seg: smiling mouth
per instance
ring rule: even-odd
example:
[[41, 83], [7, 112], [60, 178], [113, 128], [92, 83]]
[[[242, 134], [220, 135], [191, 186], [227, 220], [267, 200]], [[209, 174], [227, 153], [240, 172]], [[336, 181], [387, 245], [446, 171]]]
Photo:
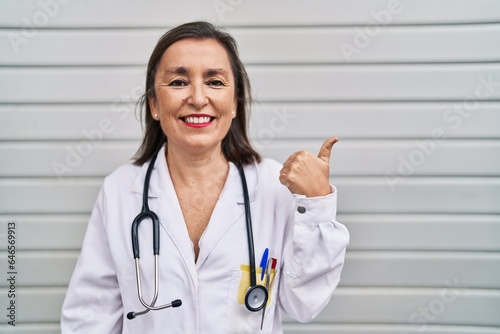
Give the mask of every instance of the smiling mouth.
[[189, 116], [185, 117], [182, 117], [181, 120], [186, 123], [189, 124], [207, 124], [212, 122], [215, 118], [216, 117], [204, 116]]

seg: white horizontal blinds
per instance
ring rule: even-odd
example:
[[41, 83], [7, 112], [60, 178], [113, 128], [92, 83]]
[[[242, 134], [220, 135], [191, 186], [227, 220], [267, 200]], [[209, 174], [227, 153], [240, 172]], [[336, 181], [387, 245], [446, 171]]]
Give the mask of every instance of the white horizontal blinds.
[[[449, 139], [494, 139], [500, 137], [500, 129], [497, 125], [500, 121], [500, 103], [495, 101], [481, 102], [468, 118], [461, 117], [455, 110], [465, 109], [461, 102], [446, 102], [411, 103], [401, 102], [375, 103], [371, 102], [329, 102], [321, 103], [301, 102], [290, 104], [263, 102], [257, 102], [252, 111], [251, 128], [252, 136], [267, 143], [266, 147], [274, 145], [274, 140], [295, 138], [296, 134], [309, 129], [315, 129], [307, 133], [307, 138], [319, 140], [333, 132], [343, 139], [421, 139], [430, 136], [434, 128], [442, 128]], [[77, 140], [86, 139], [91, 131], [99, 128], [99, 123], [103, 120], [109, 119], [119, 124], [106, 133], [106, 138], [116, 140], [140, 140], [141, 131], [137, 124], [134, 103], [118, 102], [111, 104], [52, 104], [48, 105], [14, 104], [0, 105], [0, 139], [5, 140], [32, 141], [36, 139], [43, 140]], [[65, 126], [58, 127], [58, 131], [52, 131], [53, 118]], [[336, 120], [331, 122], [318, 122], [326, 117]], [[389, 119], [392, 126], [386, 126]], [[278, 123], [272, 123], [273, 118]], [[271, 124], [275, 124], [273, 131]]]
[[[345, 333], [349, 334], [416, 333], [422, 330], [432, 334], [499, 334], [500, 287], [498, 282], [500, 263], [500, 175], [500, 61], [500, 1], [447, 0], [395, 1], [378, 0], [262, 1], [198, 1], [194, 4], [165, 2], [32, 0], [20, 2], [7, 2], [0, 4], [0, 157], [0, 217], [2, 222], [17, 220], [19, 272], [18, 325], [14, 328], [0, 323], [0, 333], [57, 334], [60, 308], [78, 253], [91, 209], [104, 176], [128, 160], [135, 151], [142, 135], [134, 104], [142, 90], [147, 59], [158, 38], [170, 27], [199, 18], [226, 26], [238, 41], [240, 52], [250, 74], [256, 99], [250, 124], [253, 143], [264, 155], [282, 161], [299, 148], [316, 152], [325, 138], [333, 134], [342, 138], [333, 151], [331, 181], [339, 188], [339, 220], [347, 225], [352, 235], [341, 283], [332, 301], [312, 324], [298, 324], [285, 317], [285, 332], [306, 334]], [[7, 281], [0, 283], [0, 293], [5, 294]]]
[[[467, 115], [475, 111], [479, 102], [500, 99], [500, 91], [494, 78], [500, 75], [500, 64], [486, 63], [484, 64], [444, 64], [346, 65], [280, 65], [272, 66], [250, 65], [247, 69], [252, 80], [256, 99], [263, 102], [338, 101], [456, 101]], [[3, 88], [0, 94], [0, 99], [8, 103], [121, 103], [131, 101], [136, 96], [144, 80], [144, 68], [133, 67], [54, 68], [50, 67], [28, 68], [0, 68], [0, 84]], [[61, 88], [66, 85], [73, 88], [68, 91]]]
[[[455, 213], [474, 214], [478, 212], [492, 214], [499, 214], [498, 199], [500, 195], [500, 181], [494, 178], [482, 177], [455, 177], [451, 178], [417, 177], [406, 180], [392, 179], [380, 177], [335, 177], [335, 184], [343, 193], [343, 197], [339, 199], [339, 204], [342, 208], [341, 212], [356, 213], [431, 213], [442, 214]], [[70, 177], [65, 179], [63, 174], [63, 182], [46, 178], [33, 179], [13, 178], [0, 181], [4, 193], [9, 194], [0, 204], [0, 209], [7, 213], [48, 213], [52, 212], [61, 213], [81, 213], [88, 212], [92, 207], [101, 184], [101, 178], [76, 178]], [[441, 199], [447, 197], [447, 202]], [[467, 201], [467, 205], [460, 204]]]
[[[374, 176], [386, 173], [395, 176], [402, 171], [421, 176], [495, 176], [500, 169], [500, 143], [492, 139], [476, 140], [472, 141], [463, 139], [444, 142], [437, 147], [433, 146], [431, 141], [403, 139], [397, 141], [391, 140], [380, 140], [376, 142], [370, 139], [346, 140], [345, 144], [339, 146], [335, 152], [335, 176]], [[63, 175], [74, 176], [102, 176], [103, 172], [111, 169], [119, 163], [126, 160], [136, 152], [137, 141], [103, 142], [95, 145], [85, 157], [79, 155], [78, 150], [86, 139], [62, 142], [58, 141], [40, 142], [11, 142], [0, 144], [0, 155], [10, 164], [0, 165], [0, 175], [14, 177], [52, 177], [58, 167], [51, 162], [59, 162], [68, 166]], [[274, 139], [271, 144], [266, 137], [254, 140], [255, 146], [266, 155], [283, 161], [297, 150], [296, 143], [286, 139]], [[416, 144], [434, 154], [421, 169], [411, 165], [412, 156], [407, 153], [412, 151]], [[313, 151], [322, 145], [320, 140], [304, 141], [300, 144], [302, 148]], [[368, 165], [363, 163], [368, 157], [373, 161]], [[477, 160], [483, 160], [485, 164], [477, 164]], [[37, 161], [39, 165], [34, 165], [31, 161]], [[395, 160], [398, 164], [394, 165]]]
[[[344, 42], [357, 49], [364, 45], [362, 52], [354, 53], [349, 59], [351, 63], [372, 63], [485, 62], [498, 60], [500, 51], [492, 46], [499, 39], [500, 27], [496, 22], [478, 25], [465, 24], [421, 26], [384, 26], [373, 39], [364, 33], [364, 27], [327, 27], [247, 28], [228, 28], [237, 40], [243, 60], [248, 64], [291, 63], [336, 63], [345, 64], [346, 60], [343, 52], [339, 45]], [[76, 29], [68, 30], [60, 29], [39, 31], [37, 37], [28, 43], [12, 47], [12, 37], [20, 32], [14, 29], [5, 29], [0, 31], [0, 46], [3, 51], [0, 57], [0, 63], [14, 65], [133, 65], [142, 66], [147, 62], [149, 54], [159, 37], [164, 33], [164, 29], [150, 28], [135, 30], [115, 29], [101, 30]], [[359, 39], [356, 46], [354, 39], [357, 35]], [[365, 40], [360, 39], [365, 35]], [[272, 52], [261, 52], [267, 50]]]
[[[409, 284], [428, 288], [432, 288], [443, 283], [449, 271], [457, 272], [460, 277], [459, 283], [463, 286], [480, 289], [484, 288], [493, 289], [498, 289], [500, 285], [498, 278], [500, 263], [500, 256], [496, 254], [476, 254], [457, 252], [425, 252], [411, 251], [403, 252], [381, 251], [377, 252], [369, 251], [358, 251], [346, 256], [350, 264], [343, 275], [343, 279], [350, 283], [351, 287], [368, 288], [374, 285], [387, 288], [402, 287]], [[71, 276], [72, 269], [78, 255], [78, 251], [59, 253], [40, 253], [36, 251], [25, 251], [19, 257], [19, 271], [24, 273], [19, 280], [19, 284], [33, 286], [41, 285], [46, 286], [52, 286], [65, 285]], [[370, 279], [359, 275], [360, 271], [365, 272]], [[484, 276], [478, 279], [477, 272], [484, 273]], [[7, 286], [7, 282], [2, 282], [1, 286]], [[446, 266], [441, 265], [444, 261], [448, 262]], [[58, 272], [57, 277], [52, 274]]]
[[[4, 26], [17, 28], [27, 25], [26, 21], [48, 28], [82, 27], [103, 28], [169, 27], [189, 21], [203, 19], [230, 26], [247, 26], [254, 27], [263, 26], [354, 25], [377, 24], [377, 17], [383, 25], [382, 17], [391, 15], [390, 23], [399, 25], [416, 24], [436, 24], [479, 23], [498, 22], [500, 17], [500, 4], [495, 0], [480, 0], [473, 2], [466, 0], [430, 0], [412, 1], [358, 0], [354, 1], [332, 0], [319, 0], [312, 3], [295, 0], [290, 1], [282, 0], [271, 2], [263, 0], [250, 1], [242, 0], [198, 1], [195, 6], [191, 3], [174, 4], [150, 2], [148, 3], [124, 2], [117, 0], [107, 1], [103, 3], [97, 0], [82, 2], [58, 0], [59, 6], [54, 5], [52, 9], [45, 9], [35, 0], [27, 0], [20, 4], [14, 2], [3, 5], [4, 10], [0, 13], [0, 19]], [[44, 15], [38, 12], [45, 12], [49, 20], [44, 20]]]

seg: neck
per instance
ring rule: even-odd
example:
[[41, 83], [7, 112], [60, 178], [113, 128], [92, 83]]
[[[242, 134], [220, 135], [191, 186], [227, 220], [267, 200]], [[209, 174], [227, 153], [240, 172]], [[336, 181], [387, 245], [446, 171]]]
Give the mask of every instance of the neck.
[[224, 183], [229, 169], [228, 161], [225, 158], [220, 147], [212, 151], [194, 155], [184, 151], [175, 149], [167, 144], [166, 157], [167, 162], [171, 178], [177, 184], [181, 184], [187, 187], [199, 187], [205, 185], [209, 186], [214, 183]]

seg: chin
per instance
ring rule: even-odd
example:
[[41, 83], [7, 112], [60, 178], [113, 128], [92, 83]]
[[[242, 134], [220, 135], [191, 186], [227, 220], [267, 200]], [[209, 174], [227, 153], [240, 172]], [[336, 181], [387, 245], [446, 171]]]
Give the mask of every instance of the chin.
[[196, 140], [190, 141], [184, 145], [183, 149], [190, 151], [197, 152], [205, 152], [213, 149], [220, 148], [221, 148], [222, 141], [211, 140], [207, 139], [201, 139], [201, 138]]

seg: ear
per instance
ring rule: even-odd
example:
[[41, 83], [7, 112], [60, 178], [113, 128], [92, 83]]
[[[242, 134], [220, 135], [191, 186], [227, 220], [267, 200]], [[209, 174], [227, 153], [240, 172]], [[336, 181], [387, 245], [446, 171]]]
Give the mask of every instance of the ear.
[[232, 119], [235, 119], [237, 115], [237, 98], [235, 97], [233, 105], [232, 114]]
[[151, 96], [152, 97], [148, 97], [148, 102], [151, 114], [151, 116], [154, 118], [152, 119], [157, 119], [153, 116], [156, 114], [158, 114], [156, 103], [156, 99], [155, 98]]

